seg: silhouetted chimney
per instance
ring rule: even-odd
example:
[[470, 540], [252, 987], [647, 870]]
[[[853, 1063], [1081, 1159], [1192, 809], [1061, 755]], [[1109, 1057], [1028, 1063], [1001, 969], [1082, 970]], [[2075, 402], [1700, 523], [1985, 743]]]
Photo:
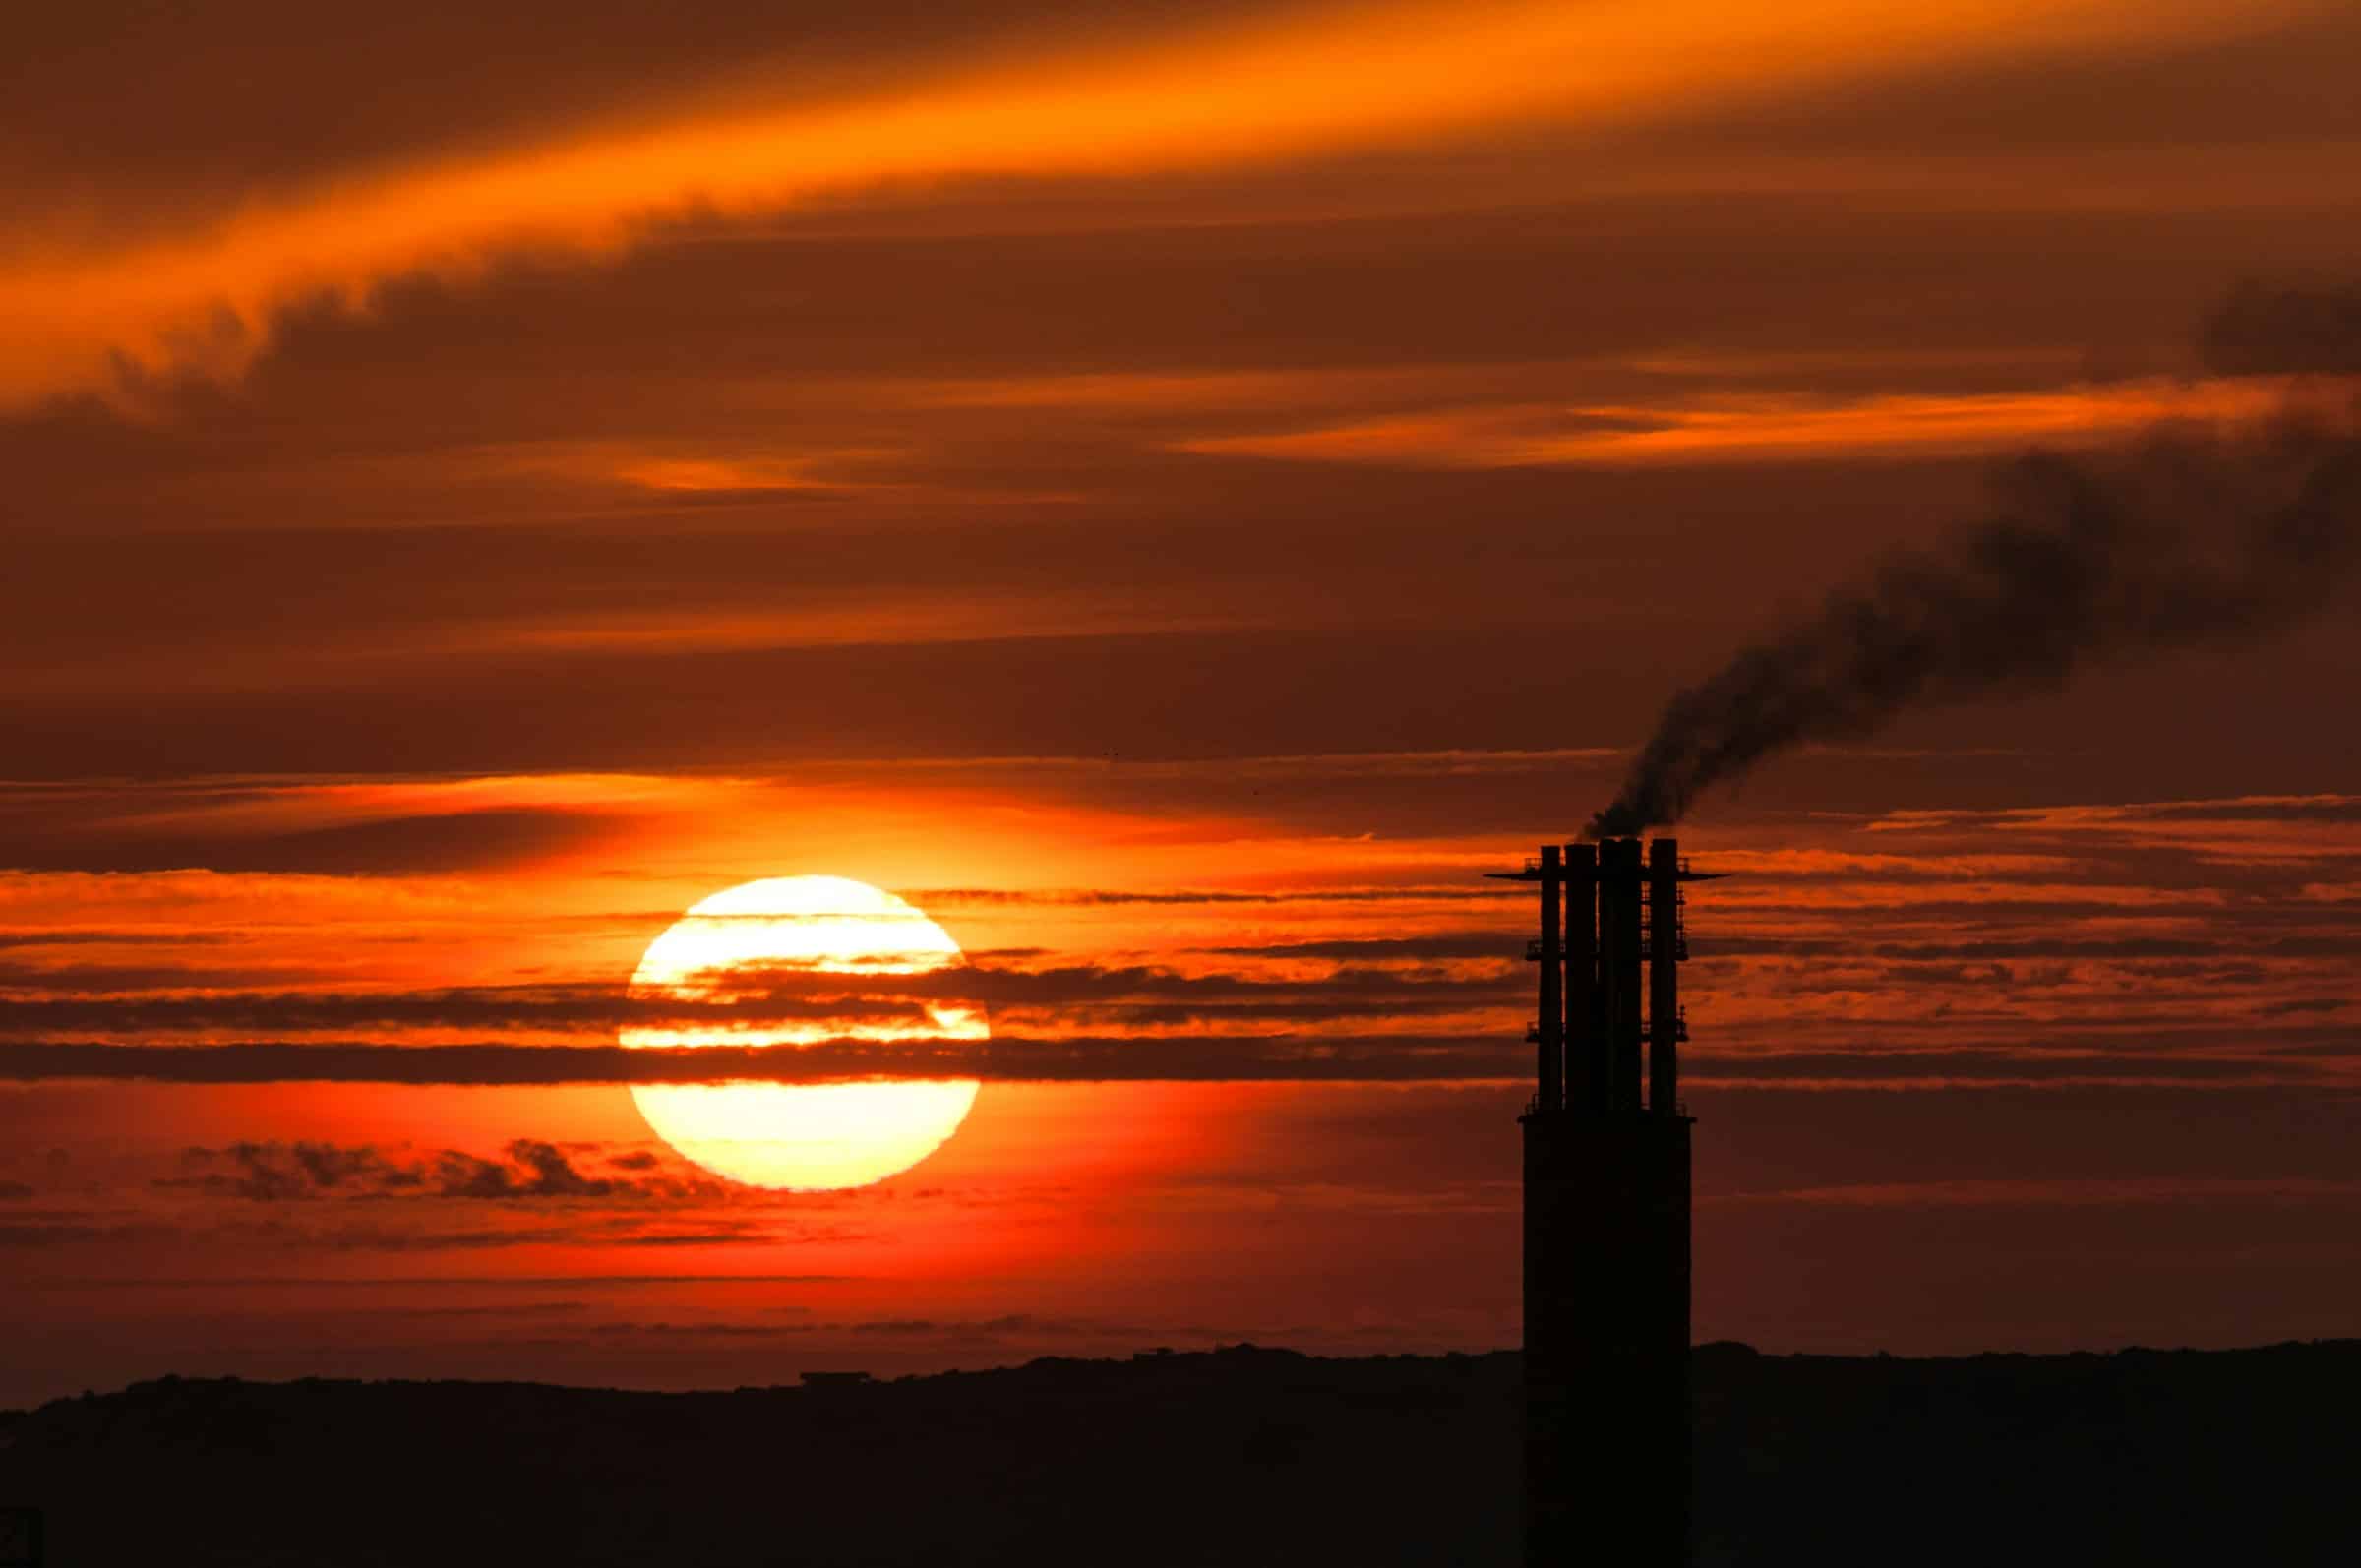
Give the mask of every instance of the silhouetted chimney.
[[[1644, 859], [1638, 839], [1608, 839], [1598, 845], [1546, 846], [1520, 873], [1494, 874], [1542, 883], [1542, 935], [1529, 951], [1542, 965], [1536, 1092], [1522, 1119], [1524, 1131], [1525, 1494], [1526, 1561], [1534, 1565], [1584, 1562], [1667, 1568], [1688, 1561], [1691, 1122], [1678, 1099], [1678, 1045], [1683, 1036], [1676, 968], [1686, 956], [1681, 886], [1699, 876], [1682, 866], [1673, 840], [1657, 840]], [[1642, 1043], [1647, 1047], [1646, 1104], [1642, 1100]]]

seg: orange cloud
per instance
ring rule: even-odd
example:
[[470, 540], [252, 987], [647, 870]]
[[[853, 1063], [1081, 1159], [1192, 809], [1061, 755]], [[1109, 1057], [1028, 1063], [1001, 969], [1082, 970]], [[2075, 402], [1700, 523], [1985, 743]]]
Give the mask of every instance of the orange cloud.
[[1275, 614], [1216, 609], [1144, 612], [1133, 603], [1100, 590], [898, 595], [887, 601], [735, 614], [688, 608], [676, 612], [584, 614], [501, 626], [461, 640], [467, 650], [540, 649], [544, 650], [647, 649], [674, 652], [696, 649], [767, 649], [857, 645], [993, 641], [999, 639], [1230, 631], [1280, 624]]
[[77, 248], [26, 219], [0, 250], [0, 400], [20, 402], [155, 373], [232, 369], [257, 349], [275, 310], [309, 298], [358, 303], [383, 279], [423, 270], [463, 271], [520, 252], [603, 253], [627, 247], [649, 222], [686, 214], [747, 215], [880, 184], [977, 176], [1112, 176], [1260, 163], [1442, 137], [1509, 123], [1617, 124], [1920, 61], [2157, 42], [2249, 30], [2303, 3], [2234, 7], [2217, 0], [1966, 0], [1900, 8], [1870, 0], [1804, 0], [1781, 8], [1734, 7], [1712, 0], [1506, 0], [1485, 4], [1408, 2], [1298, 12], [1222, 31], [1080, 57], [1004, 64], [850, 100], [755, 114], [689, 114], [665, 123], [590, 127], [569, 138], [256, 200], [205, 231], [115, 248]]
[[2290, 388], [2280, 380], [2259, 379], [2184, 382], [2156, 379], [2048, 391], [1955, 394], [1893, 394], [1839, 400], [1795, 394], [1711, 398], [1680, 403], [1577, 405], [1498, 404], [1330, 424], [1305, 430], [1199, 438], [1176, 444], [1180, 450], [1205, 453], [1445, 468], [1489, 468], [1569, 464], [1620, 466], [1669, 462], [1794, 460], [1869, 455], [1966, 453], [2036, 442], [2103, 442], [2165, 420], [2247, 421], [2284, 408]]
[[878, 451], [833, 452], [815, 455], [757, 452], [697, 453], [634, 451], [615, 444], [568, 444], [512, 454], [516, 467], [529, 471], [537, 468], [564, 477], [605, 482], [670, 495], [828, 491], [862, 488], [857, 482], [823, 474], [823, 465], [891, 455]]

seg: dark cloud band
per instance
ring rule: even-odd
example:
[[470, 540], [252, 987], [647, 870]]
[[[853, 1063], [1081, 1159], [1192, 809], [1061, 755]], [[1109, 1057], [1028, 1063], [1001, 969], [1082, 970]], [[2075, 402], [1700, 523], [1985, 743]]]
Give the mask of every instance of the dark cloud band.
[[[648, 1049], [590, 1046], [304, 1044], [270, 1042], [194, 1046], [133, 1046], [85, 1042], [0, 1043], [0, 1081], [104, 1080], [214, 1085], [289, 1082], [499, 1086], [759, 1082], [806, 1084], [852, 1081], [974, 1078], [1010, 1083], [1172, 1082], [1440, 1083], [1515, 1082], [1530, 1070], [1525, 1047], [1496, 1039], [1439, 1036], [1341, 1037], [1315, 1034], [1249, 1038], [1002, 1038], [972, 1045], [850, 1042], [791, 1047]], [[2339, 1082], [2348, 1051], [2263, 1054], [2222, 1049], [2118, 1052], [2028, 1049], [1697, 1054], [1694, 1078], [1701, 1083], [2005, 1083], [2093, 1080]]]

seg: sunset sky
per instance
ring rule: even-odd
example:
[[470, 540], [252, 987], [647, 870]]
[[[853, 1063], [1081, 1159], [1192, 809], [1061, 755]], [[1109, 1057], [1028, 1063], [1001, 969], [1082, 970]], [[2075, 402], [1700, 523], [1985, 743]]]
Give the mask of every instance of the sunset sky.
[[[2205, 334], [2237, 290], [2348, 290], [2361, 269], [2361, 10], [2295, 0], [1824, 0], [1084, 5], [1059, 1], [354, 8], [231, 1], [32, 7], [0, 63], [0, 1404], [172, 1372], [527, 1378], [713, 1387], [1250, 1340], [1341, 1354], [1514, 1346], [1531, 890], [1484, 879], [1604, 806], [1667, 697], [1878, 561], [1981, 514], [1998, 465], [2033, 447], [2087, 453], [2351, 394], [2350, 364]], [[1738, 874], [1693, 892], [1686, 1092], [1696, 1124], [1696, 1332], [1776, 1350], [1935, 1352], [2258, 1342], [2361, 1330], [2361, 621], [2353, 598], [2259, 643], [2105, 661], [2067, 686], [1926, 709], [1860, 743], [1807, 748], [1706, 799], [1678, 832], [1698, 865]], [[738, 1185], [690, 1163], [641, 1118], [617, 1032], [656, 1016], [626, 990], [648, 945], [701, 899], [758, 877], [847, 876], [901, 895], [958, 943], [993, 1032], [972, 1113], [937, 1154], [873, 1187], [810, 1193]]]

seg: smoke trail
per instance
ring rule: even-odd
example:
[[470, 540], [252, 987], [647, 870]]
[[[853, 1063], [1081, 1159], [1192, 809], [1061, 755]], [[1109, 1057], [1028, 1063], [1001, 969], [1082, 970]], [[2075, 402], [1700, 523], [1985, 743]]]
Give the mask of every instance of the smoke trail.
[[2291, 374], [2345, 376], [2361, 374], [2361, 281], [2304, 290], [2273, 290], [2251, 284], [2241, 286], [2210, 314], [2198, 338], [2201, 355], [2210, 370], [2229, 375]]
[[[1891, 556], [1864, 582], [1839, 589], [1807, 620], [1739, 652], [1722, 671], [1673, 696], [1614, 801], [1589, 823], [1593, 836], [1624, 835], [1679, 819], [1701, 791], [1799, 743], [1864, 738], [1911, 708], [2060, 686], [2084, 666], [2136, 653], [2262, 637], [2322, 611], [2361, 566], [2361, 423], [2351, 405], [2222, 436], [2154, 431], [2127, 455], [2092, 461], [2040, 452], [2020, 457], [2000, 472], [1998, 513], [1936, 549]], [[2361, 369], [2361, 293], [2266, 294], [2238, 294], [2208, 324], [2206, 357], [2227, 367], [2343, 373]]]

